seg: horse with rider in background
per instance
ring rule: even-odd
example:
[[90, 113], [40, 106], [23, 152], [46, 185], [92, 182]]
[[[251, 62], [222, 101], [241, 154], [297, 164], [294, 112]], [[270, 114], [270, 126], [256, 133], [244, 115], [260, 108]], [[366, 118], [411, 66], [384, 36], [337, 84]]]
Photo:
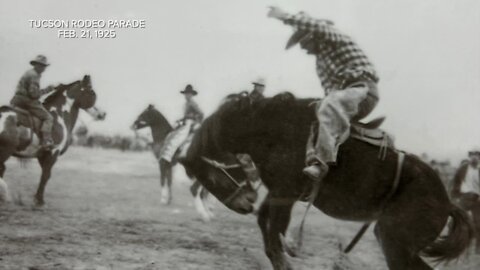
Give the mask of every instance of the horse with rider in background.
[[[189, 84], [181, 93], [185, 95], [187, 102], [185, 108], [184, 117], [177, 122], [174, 129], [165, 117], [152, 105], [148, 105], [146, 109], [138, 116], [131, 127], [135, 131], [142, 129], [146, 127], [150, 127], [153, 141], [152, 149], [155, 157], [158, 162], [160, 173], [161, 201], [165, 204], [170, 204], [173, 198], [172, 189], [172, 169], [178, 162], [182, 155], [184, 155], [189, 146], [193, 133], [197, 128], [203, 118], [203, 114], [200, 110], [197, 104], [193, 101], [192, 97], [198, 93]], [[194, 197], [195, 206], [204, 221], [209, 221], [214, 216], [207, 201], [208, 195], [208, 191], [195, 180], [191, 186], [190, 191]]]
[[41, 119], [31, 114], [26, 108], [17, 106], [18, 103], [14, 102], [10, 105], [0, 107], [0, 178], [3, 178], [6, 168], [5, 163], [11, 156], [23, 159], [37, 159], [42, 169], [40, 182], [34, 197], [36, 205], [41, 206], [45, 204], [44, 197], [45, 187], [51, 175], [52, 169], [59, 157], [67, 151], [73, 140], [73, 130], [77, 121], [80, 110], [84, 110], [96, 120], [101, 120], [105, 119], [106, 113], [95, 107], [96, 99], [96, 94], [92, 87], [91, 78], [88, 74], [81, 79], [68, 84], [61, 84], [51, 89], [42, 103], [37, 106], [42, 106], [48, 114], [52, 121], [51, 126], [51, 137], [46, 139], [52, 142], [46, 142], [44, 138], [46, 132], [43, 123], [46, 119]]

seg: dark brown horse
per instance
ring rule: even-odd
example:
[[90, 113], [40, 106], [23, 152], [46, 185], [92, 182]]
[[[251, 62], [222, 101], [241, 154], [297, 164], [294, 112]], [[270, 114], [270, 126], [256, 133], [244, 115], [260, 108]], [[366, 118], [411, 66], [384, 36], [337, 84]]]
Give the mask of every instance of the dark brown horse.
[[[150, 127], [153, 140], [152, 150], [159, 164], [160, 173], [161, 201], [165, 204], [170, 204], [172, 200], [172, 169], [178, 162], [177, 156], [176, 154], [170, 163], [159, 156], [166, 137], [173, 129], [166, 118], [152, 105], [149, 105], [137, 118], [133, 124], [131, 129], [138, 130], [146, 127]], [[202, 217], [203, 220], [208, 221], [213, 217], [213, 215], [206, 201], [209, 192], [195, 181], [191, 186], [190, 190], [195, 199], [195, 207]]]
[[52, 115], [54, 119], [54, 124], [52, 132], [52, 136], [55, 144], [53, 149], [45, 150], [39, 146], [38, 132], [40, 124], [39, 119], [32, 118], [22, 110], [5, 106], [0, 109], [0, 176], [2, 179], [6, 169], [5, 162], [12, 156], [19, 157], [25, 159], [36, 158], [41, 166], [42, 170], [40, 182], [34, 198], [37, 205], [43, 205], [45, 187], [51, 175], [52, 168], [56, 162], [58, 157], [65, 153], [72, 141], [72, 131], [78, 118], [79, 110], [82, 109], [86, 111], [96, 120], [104, 120], [106, 113], [94, 107], [96, 100], [96, 94], [92, 88], [90, 76], [86, 75], [82, 79], [67, 85], [60, 85], [47, 97], [43, 103], [45, 107]]
[[[256, 197], [255, 191], [239, 169], [228, 170], [228, 175], [223, 171], [206, 163], [205, 158], [228, 164], [236, 153], [247, 153], [252, 157], [269, 192], [258, 213], [258, 223], [262, 232], [266, 252], [275, 270], [293, 269], [284, 254], [281, 237], [286, 232], [294, 203], [312, 190], [312, 182], [302, 174], [305, 157], [305, 149], [311, 124], [316, 120], [312, 100], [297, 100], [290, 94], [282, 94], [275, 97], [255, 102], [244, 96], [232, 98], [224, 104], [211, 116], [205, 120], [201, 128], [194, 138], [186, 159], [183, 161], [189, 175], [194, 176], [217, 198], [234, 211], [244, 214], [252, 211], [252, 203]], [[383, 160], [379, 158], [379, 148], [351, 137], [339, 149], [338, 161], [321, 183], [314, 205], [328, 215], [338, 219], [365, 222], [376, 221], [375, 234], [383, 250], [388, 267], [393, 270], [418, 269], [433, 269], [419, 257], [423, 255], [441, 261], [450, 260], [462, 254], [471, 241], [473, 230], [466, 213], [451, 203], [438, 175], [427, 165], [415, 156], [406, 154], [398, 186], [391, 196], [396, 171], [398, 152], [388, 149]], [[438, 237], [447, 222], [449, 216], [453, 221], [446, 236]]]

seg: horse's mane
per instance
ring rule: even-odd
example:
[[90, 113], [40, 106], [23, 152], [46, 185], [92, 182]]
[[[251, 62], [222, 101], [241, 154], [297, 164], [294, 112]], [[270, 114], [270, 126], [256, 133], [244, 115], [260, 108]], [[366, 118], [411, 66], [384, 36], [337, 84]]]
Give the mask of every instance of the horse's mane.
[[151, 107], [153, 108], [149, 111], [151, 112], [153, 117], [155, 121], [160, 123], [162, 126], [166, 126], [165, 125], [171, 128], [173, 128], [172, 127], [168, 121], [165, 117], [160, 111], [155, 108]]
[[[260, 100], [252, 101], [249, 96], [242, 92], [239, 94], [230, 94], [212, 115], [205, 119], [195, 138], [191, 146], [193, 152], [214, 152], [220, 149], [222, 140], [225, 139], [222, 133], [222, 127], [225, 123], [224, 118], [234, 115], [244, 121], [249, 118], [247, 122], [252, 123], [262, 121], [269, 121], [279, 117], [284, 117], [288, 114], [298, 112], [299, 109], [311, 111], [313, 116], [314, 106], [309, 106], [315, 99], [298, 99], [291, 93], [287, 92], [278, 94], [270, 98], [265, 98]], [[252, 128], [261, 129], [264, 123], [259, 123], [258, 127], [254, 123]], [[227, 120], [230, 130], [235, 124]], [[277, 121], [280, 125], [282, 121]], [[237, 127], [240, 128], [248, 128], [246, 127]]]
[[57, 86], [54, 91], [45, 98], [44, 102], [43, 103], [45, 107], [53, 102], [68, 89], [74, 85], [79, 83], [82, 81], [78, 80], [68, 84], [64, 85], [64, 84]]

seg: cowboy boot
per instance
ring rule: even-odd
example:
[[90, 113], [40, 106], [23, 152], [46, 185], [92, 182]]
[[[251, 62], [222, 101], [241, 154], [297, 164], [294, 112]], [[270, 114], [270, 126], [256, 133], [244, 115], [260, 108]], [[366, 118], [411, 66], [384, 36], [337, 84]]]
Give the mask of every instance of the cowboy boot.
[[326, 164], [318, 160], [313, 160], [315, 161], [310, 162], [308, 166], [303, 169], [303, 173], [309, 177], [311, 179], [316, 182], [320, 182], [325, 176], [328, 172], [329, 168]]

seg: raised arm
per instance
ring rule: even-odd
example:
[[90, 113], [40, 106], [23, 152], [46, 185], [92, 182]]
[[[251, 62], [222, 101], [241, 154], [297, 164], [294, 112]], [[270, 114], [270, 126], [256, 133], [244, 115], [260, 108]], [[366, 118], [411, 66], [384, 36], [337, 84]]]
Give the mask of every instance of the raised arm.
[[288, 25], [292, 26], [298, 30], [308, 31], [316, 34], [320, 38], [330, 41], [336, 42], [347, 41], [349, 38], [344, 35], [336, 29], [334, 27], [332, 22], [328, 20], [317, 19], [310, 17], [307, 13], [301, 12], [295, 15], [288, 14], [281, 9], [277, 7], [271, 7], [267, 17], [275, 18], [283, 22]]
[[55, 90], [55, 87], [52, 85], [47, 86], [46, 88], [42, 89], [39, 90], [40, 94], [40, 96], [46, 95], [47, 94]]

